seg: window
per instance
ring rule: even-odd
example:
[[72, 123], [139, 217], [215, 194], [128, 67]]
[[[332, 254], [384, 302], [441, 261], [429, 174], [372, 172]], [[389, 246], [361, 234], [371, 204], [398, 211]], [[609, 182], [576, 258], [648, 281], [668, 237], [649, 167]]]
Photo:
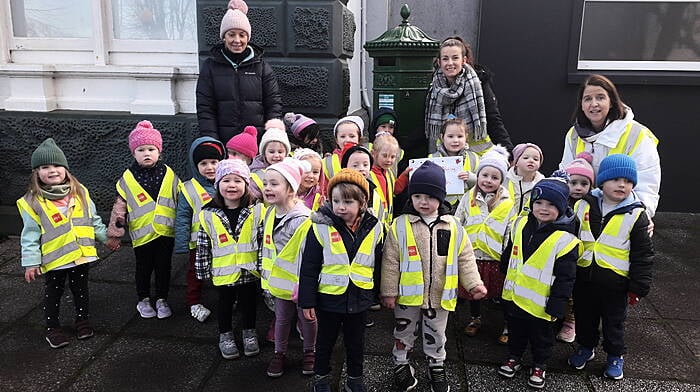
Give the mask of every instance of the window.
[[578, 50], [576, 58], [576, 69], [580, 71], [602, 70], [667, 71], [700, 71], [700, 1], [595, 0], [584, 0], [579, 18], [580, 28], [577, 32], [576, 46]]
[[92, 26], [90, 4], [90, 0], [75, 0], [68, 2], [59, 2], [48, 0], [10, 0], [12, 15], [14, 37], [37, 38], [88, 38], [92, 36]]

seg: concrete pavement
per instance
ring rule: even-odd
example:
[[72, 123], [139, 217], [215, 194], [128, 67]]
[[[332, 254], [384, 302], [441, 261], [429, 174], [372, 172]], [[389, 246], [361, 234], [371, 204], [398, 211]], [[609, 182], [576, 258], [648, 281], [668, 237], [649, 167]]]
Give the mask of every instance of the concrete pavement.
[[[132, 248], [125, 246], [114, 254], [100, 247], [103, 260], [94, 265], [90, 272], [91, 313], [97, 336], [85, 341], [71, 340], [70, 346], [56, 351], [45, 343], [42, 305], [43, 279], [27, 285], [19, 264], [19, 240], [15, 237], [0, 241], [0, 391], [84, 391], [91, 390], [130, 391], [307, 391], [311, 379], [301, 375], [301, 343], [294, 332], [290, 343], [289, 366], [284, 376], [273, 380], [265, 375], [266, 366], [272, 355], [273, 345], [264, 342], [259, 356], [228, 361], [219, 356], [217, 326], [214, 314], [203, 324], [191, 318], [185, 304], [185, 258], [178, 256], [173, 259], [173, 284], [169, 301], [175, 315], [167, 320], [141, 319], [135, 311], [136, 295], [133, 281], [134, 265]], [[654, 283], [650, 296], [630, 309], [626, 332], [629, 349], [625, 365], [625, 380], [614, 382], [600, 378], [605, 361], [603, 352], [583, 371], [574, 371], [566, 366], [566, 358], [575, 349], [573, 344], [557, 343], [547, 376], [547, 391], [700, 391], [700, 269], [700, 216], [693, 214], [659, 213], [655, 219], [656, 229], [654, 240], [657, 252]], [[503, 380], [496, 374], [496, 366], [504, 357], [506, 348], [495, 343], [503, 320], [500, 311], [495, 304], [488, 304], [484, 312], [484, 325], [478, 337], [470, 338], [461, 333], [468, 317], [468, 308], [460, 305], [448, 324], [447, 369], [454, 391], [527, 391], [525, 371], [510, 380]], [[365, 377], [369, 391], [392, 391], [392, 316], [388, 310], [369, 313], [377, 325], [367, 330]], [[429, 391], [425, 366], [418, 348], [412, 357], [419, 379], [418, 391]], [[67, 333], [73, 334], [71, 296], [66, 288], [61, 315]], [[334, 381], [341, 384], [343, 349], [339, 343], [334, 356]], [[257, 334], [263, 338], [272, 314], [260, 305]], [[205, 302], [212, 310], [217, 303], [214, 290], [205, 290]]]

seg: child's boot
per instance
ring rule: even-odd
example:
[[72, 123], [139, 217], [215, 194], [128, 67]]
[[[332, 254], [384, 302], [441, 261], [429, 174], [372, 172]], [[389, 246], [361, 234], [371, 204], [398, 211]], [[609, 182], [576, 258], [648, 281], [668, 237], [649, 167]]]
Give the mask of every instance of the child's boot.
[[470, 321], [464, 330], [465, 334], [472, 337], [475, 336], [481, 327], [481, 317], [479, 316], [477, 317], [472, 317]]
[[345, 392], [366, 392], [366, 388], [362, 376], [356, 377], [352, 377], [348, 376], [346, 380], [345, 386], [344, 388]]
[[90, 324], [89, 320], [85, 319], [81, 320], [77, 320], [75, 325], [77, 334], [77, 339], [81, 340], [90, 338], [90, 337], [94, 336], [94, 331]]
[[60, 328], [48, 328], [46, 335], [46, 340], [50, 346], [50, 347], [55, 349], [63, 347], [69, 345], [69, 340]]
[[604, 375], [609, 378], [616, 380], [619, 380], [623, 378], [623, 370], [624, 360], [622, 356], [608, 355], [606, 369], [605, 367]]
[[528, 381], [528, 386], [539, 389], [544, 388], [545, 384], [545, 377], [546, 373], [543, 367], [537, 366], [533, 366]]
[[267, 369], [267, 374], [269, 377], [276, 378], [282, 376], [284, 372], [284, 367], [286, 358], [285, 353], [275, 352], [271, 361]]
[[240, 357], [240, 353], [234, 339], [232, 331], [220, 334], [219, 343], [219, 347], [223, 358], [228, 359], [234, 359]]
[[397, 365], [394, 369], [394, 379], [396, 387], [400, 391], [410, 391], [416, 387], [418, 382], [415, 376], [415, 372], [412, 366], [408, 364], [401, 364]]
[[559, 332], [556, 337], [559, 341], [570, 343], [574, 342], [576, 336], [575, 329], [575, 324], [572, 322], [567, 322], [565, 321], [562, 326], [561, 330]]
[[433, 392], [450, 392], [450, 387], [447, 380], [446, 372], [444, 366], [440, 365], [441, 366], [429, 366], [429, 375], [431, 390]]
[[314, 376], [314, 380], [311, 392], [330, 392], [332, 391], [330, 383], [330, 374], [325, 375], [321, 376], [318, 375]]
[[259, 349], [259, 345], [256, 332], [254, 329], [247, 329], [243, 331], [243, 346], [245, 356], [250, 357], [258, 354], [260, 350]]
[[589, 361], [593, 359], [595, 356], [594, 350], [583, 347], [580, 347], [577, 351], [568, 358], [568, 364], [578, 370], [583, 369]]
[[509, 358], [499, 367], [498, 371], [499, 375], [507, 378], [511, 378], [520, 370], [522, 366], [519, 360], [513, 358]]

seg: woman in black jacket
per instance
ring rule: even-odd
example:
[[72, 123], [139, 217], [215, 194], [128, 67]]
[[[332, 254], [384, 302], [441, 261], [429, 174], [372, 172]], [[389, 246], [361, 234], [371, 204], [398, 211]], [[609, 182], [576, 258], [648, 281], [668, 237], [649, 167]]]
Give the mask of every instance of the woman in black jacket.
[[270, 119], [282, 117], [282, 102], [276, 77], [270, 65], [263, 60], [264, 51], [260, 47], [249, 43], [251, 35], [251, 25], [246, 15], [248, 8], [244, 0], [230, 0], [228, 9], [221, 22], [220, 36], [224, 41], [211, 49], [211, 57], [205, 60], [201, 67], [196, 90], [197, 104], [197, 115], [201, 136], [211, 136], [225, 143], [232, 137], [240, 133], [245, 126], [252, 125], [258, 128], [258, 134], [262, 136], [264, 123]]

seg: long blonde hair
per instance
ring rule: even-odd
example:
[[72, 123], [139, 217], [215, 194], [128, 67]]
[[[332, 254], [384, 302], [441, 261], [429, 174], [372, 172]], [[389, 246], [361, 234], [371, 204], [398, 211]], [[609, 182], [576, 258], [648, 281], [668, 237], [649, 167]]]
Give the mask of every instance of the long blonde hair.
[[[71, 198], [75, 198], [81, 203], [84, 210], [88, 209], [83, 185], [71, 174], [67, 168], [64, 168], [66, 176], [64, 183], [69, 184], [70, 188], [69, 194]], [[27, 193], [31, 199], [35, 200], [42, 196], [42, 185], [44, 185], [41, 181], [38, 174], [39, 168], [36, 168], [32, 170], [30, 177], [30, 181]]]

